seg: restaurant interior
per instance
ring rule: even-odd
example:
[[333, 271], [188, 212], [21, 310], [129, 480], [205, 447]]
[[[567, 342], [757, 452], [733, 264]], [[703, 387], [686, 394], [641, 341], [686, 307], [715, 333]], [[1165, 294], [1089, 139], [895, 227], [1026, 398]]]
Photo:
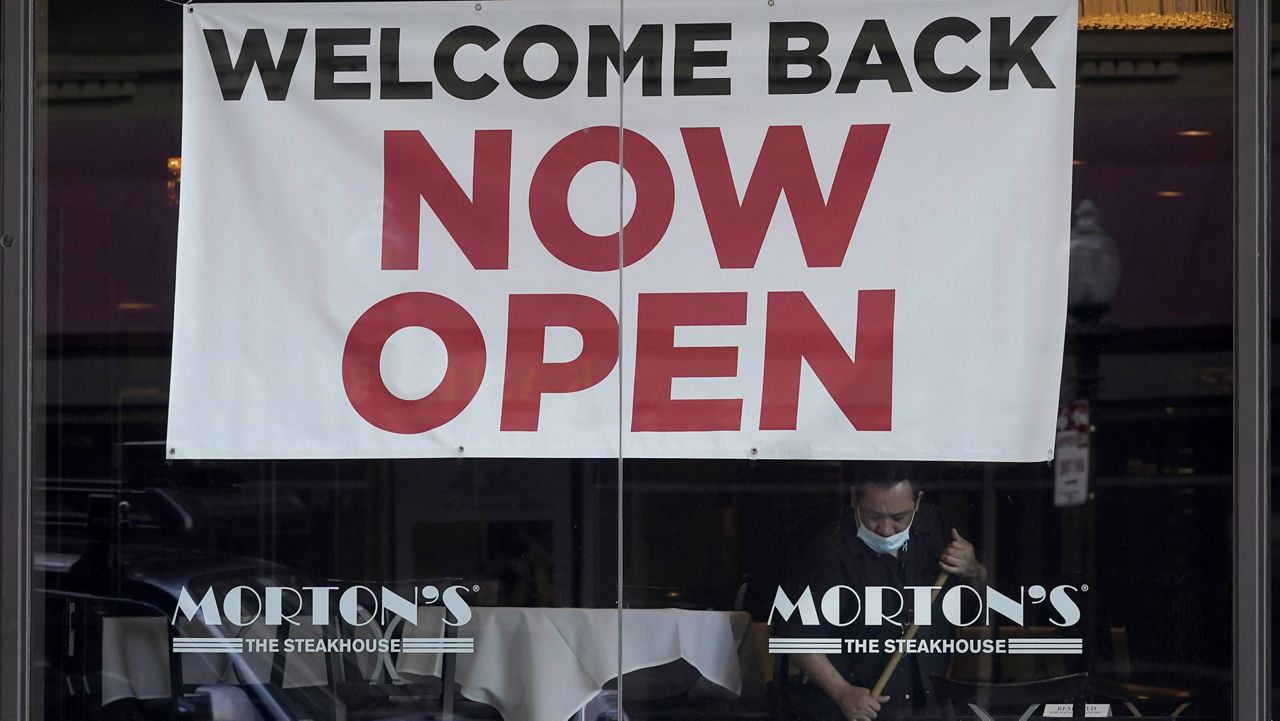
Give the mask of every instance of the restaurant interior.
[[[38, 717], [51, 719], [256, 718], [535, 718], [568, 697], [569, 719], [785, 719], [788, 689], [805, 682], [786, 658], [766, 650], [774, 592], [794, 572], [811, 540], [847, 508], [860, 462], [678, 459], [467, 459], [171, 462], [164, 458], [178, 208], [181, 202], [181, 18], [177, 8], [160, 1], [119, 4], [61, 0], [47, 4], [39, 110], [41, 150], [36, 363], [36, 584]], [[1062, 403], [1088, 402], [1088, 494], [1073, 506], [1056, 503], [1054, 464], [935, 464], [925, 494], [975, 546], [994, 587], [1086, 585], [1082, 655], [970, 656], [952, 658], [949, 677], [990, 689], [1087, 673], [1089, 701], [1109, 703], [1116, 716], [1228, 719], [1232, 684], [1232, 38], [1229, 3], [1178, 3], [1181, 13], [1116, 1], [1081, 3], [1073, 174], [1072, 293], [1061, 388]], [[287, 662], [199, 670], [189, 657], [140, 668], [135, 642], [108, 638], [134, 632], [111, 619], [155, 616], [164, 634], [180, 588], [237, 582], [289, 586], [466, 584], [476, 616], [497, 629], [538, 609], [579, 610], [615, 655], [594, 665], [583, 650], [541, 651], [551, 642], [530, 630], [528, 658], [509, 648], [493, 668], [441, 662], [431, 669], [354, 669], [350, 658], [311, 669], [318, 680], [293, 679]], [[676, 612], [711, 613], [698, 633], [723, 648], [679, 651], [653, 647]], [[1024, 627], [978, 626], [962, 630], [973, 637], [1055, 636], [1059, 630], [1037, 616]]]

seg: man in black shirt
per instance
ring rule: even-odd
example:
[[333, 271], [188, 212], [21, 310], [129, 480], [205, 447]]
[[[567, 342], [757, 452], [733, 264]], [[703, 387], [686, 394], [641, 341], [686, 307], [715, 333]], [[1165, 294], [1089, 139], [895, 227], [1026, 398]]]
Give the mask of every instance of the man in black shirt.
[[[851, 504], [838, 523], [821, 534], [808, 553], [796, 589], [810, 588], [816, 598], [837, 584], [852, 587], [861, 598], [866, 587], [891, 587], [903, 592], [904, 612], [895, 616], [902, 624], [867, 625], [862, 615], [851, 625], [837, 627], [824, 618], [818, 626], [800, 626], [794, 617], [786, 629], [789, 636], [878, 640], [883, 650], [885, 640], [899, 638], [914, 615], [912, 604], [915, 594], [903, 591], [905, 586], [931, 587], [942, 570], [951, 574], [947, 584], [963, 583], [981, 587], [986, 581], [986, 570], [977, 559], [973, 546], [955, 531], [936, 507], [922, 502], [923, 492], [909, 465], [890, 464], [854, 483]], [[811, 682], [793, 695], [793, 709], [802, 721], [864, 721], [900, 717], [925, 710], [930, 692], [929, 675], [946, 671], [948, 659], [945, 654], [906, 654], [879, 699], [871, 697], [871, 690], [891, 656], [888, 652], [795, 655], [793, 660]], [[952, 638], [954, 631], [938, 613], [932, 613], [932, 624], [918, 628], [917, 639]], [[887, 615], [892, 615], [898, 602], [896, 596], [885, 601]]]

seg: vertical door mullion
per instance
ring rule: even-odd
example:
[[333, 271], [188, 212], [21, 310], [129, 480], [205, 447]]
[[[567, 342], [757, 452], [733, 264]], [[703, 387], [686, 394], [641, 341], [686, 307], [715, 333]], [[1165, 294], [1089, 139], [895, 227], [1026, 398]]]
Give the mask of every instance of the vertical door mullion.
[[1234, 100], [1235, 104], [1234, 147], [1235, 260], [1234, 271], [1235, 306], [1234, 329], [1234, 401], [1235, 445], [1234, 472], [1235, 556], [1233, 716], [1240, 721], [1270, 718], [1269, 638], [1270, 634], [1269, 561], [1269, 409], [1270, 405], [1269, 202], [1269, 0], [1236, 0]]
[[30, 367], [33, 261], [33, 131], [35, 115], [33, 102], [34, 64], [34, 7], [31, 0], [7, 0], [0, 5], [0, 156], [4, 172], [0, 184], [0, 365], [0, 580], [3, 584], [0, 594], [0, 717], [26, 720], [30, 714], [31, 649], [30, 576], [31, 558]]

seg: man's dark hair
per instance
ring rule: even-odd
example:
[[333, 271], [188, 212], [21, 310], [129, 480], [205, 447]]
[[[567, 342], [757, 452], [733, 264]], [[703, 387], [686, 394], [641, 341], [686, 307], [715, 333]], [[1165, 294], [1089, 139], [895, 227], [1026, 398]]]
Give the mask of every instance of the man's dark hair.
[[852, 486], [855, 498], [860, 498], [867, 487], [888, 489], [904, 481], [910, 483], [913, 496], [924, 490], [927, 483], [934, 471], [930, 464], [900, 461], [890, 461], [886, 462], [869, 462], [853, 464], [850, 470], [852, 478]]

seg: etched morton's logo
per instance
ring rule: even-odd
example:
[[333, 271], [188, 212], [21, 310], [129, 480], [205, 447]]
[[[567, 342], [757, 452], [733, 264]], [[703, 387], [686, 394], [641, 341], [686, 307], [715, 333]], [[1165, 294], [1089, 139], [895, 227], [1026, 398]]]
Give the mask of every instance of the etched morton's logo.
[[[1044, 636], [1020, 638], [914, 638], [917, 629], [938, 623], [933, 602], [941, 589], [937, 586], [870, 586], [861, 591], [843, 584], [826, 589], [816, 602], [813, 589], [807, 586], [794, 601], [781, 586], [777, 589], [768, 620], [771, 625], [775, 619], [804, 627], [849, 627], [856, 623], [871, 627], [894, 626], [905, 629], [900, 638], [857, 638], [853, 639], [802, 637], [770, 638], [769, 652], [781, 654], [893, 653], [1082, 654], [1083, 639]], [[1088, 586], [1061, 585], [1048, 589], [1040, 585], [1019, 588], [1016, 598], [986, 586], [984, 592], [975, 587], [958, 585], [941, 594], [940, 621], [960, 628], [997, 623], [1027, 627], [1027, 608], [1046, 603], [1051, 611], [1048, 621], [1055, 628], [1075, 627], [1082, 615], [1075, 596], [1088, 591]]]
[[[478, 587], [428, 585], [397, 589], [380, 586], [265, 586], [259, 590], [242, 584], [220, 594], [215, 588], [206, 589], [198, 600], [183, 586], [170, 623], [187, 631], [201, 626], [188, 623], [178, 626], [180, 620], [199, 623], [210, 636], [174, 636], [171, 650], [176, 653], [210, 653], [233, 654], [264, 652], [377, 653], [385, 657], [389, 653], [433, 653], [462, 654], [474, 652], [474, 637], [459, 636], [456, 630], [471, 621], [473, 611], [462, 594], [477, 591]], [[349, 635], [334, 631], [336, 619], [357, 633]], [[274, 629], [265, 636], [258, 636], [264, 629]]]

